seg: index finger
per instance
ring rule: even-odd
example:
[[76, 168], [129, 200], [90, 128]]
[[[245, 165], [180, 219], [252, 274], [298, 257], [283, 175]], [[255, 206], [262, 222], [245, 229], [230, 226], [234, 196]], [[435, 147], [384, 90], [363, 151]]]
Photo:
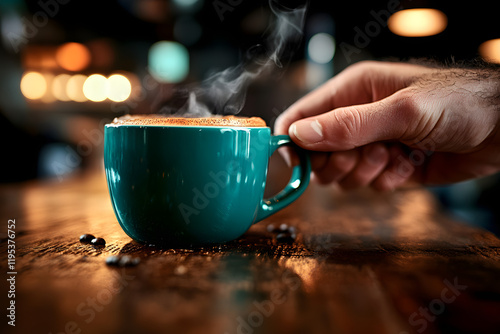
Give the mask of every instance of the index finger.
[[361, 67], [372, 66], [365, 61], [362, 65], [352, 66], [343, 71], [328, 81], [324, 84], [306, 95], [293, 104], [277, 118], [275, 125], [275, 134], [288, 134], [288, 128], [296, 120], [313, 116], [329, 111], [336, 108], [354, 104], [360, 104], [370, 102], [371, 95], [369, 89], [365, 89], [360, 76], [363, 75]]
[[280, 115], [276, 121], [275, 126], [275, 134], [288, 134], [288, 130], [291, 124], [297, 120], [321, 114], [337, 108], [363, 104], [373, 102], [384, 98], [390, 95], [396, 91], [407, 86], [417, 76], [423, 73], [432, 71], [432, 69], [419, 65], [399, 63], [391, 63], [371, 61], [364, 61], [355, 64], [347, 68], [318, 88], [301, 98]]

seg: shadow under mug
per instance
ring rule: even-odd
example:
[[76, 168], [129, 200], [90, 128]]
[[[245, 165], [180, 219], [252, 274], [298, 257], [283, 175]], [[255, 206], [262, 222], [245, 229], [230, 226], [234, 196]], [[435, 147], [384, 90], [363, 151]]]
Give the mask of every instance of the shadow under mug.
[[[308, 185], [311, 168], [308, 153], [294, 145], [287, 135], [272, 136], [269, 127], [160, 126], [120, 125], [107, 124], [105, 128], [104, 157], [106, 177], [113, 207], [120, 226], [129, 236], [139, 242], [170, 247], [190, 246], [205, 244], [222, 243], [238, 238], [248, 230], [251, 225], [282, 209], [298, 198]], [[295, 147], [301, 163], [293, 168], [291, 179], [283, 190], [269, 200], [263, 198], [270, 156], [281, 146]]]

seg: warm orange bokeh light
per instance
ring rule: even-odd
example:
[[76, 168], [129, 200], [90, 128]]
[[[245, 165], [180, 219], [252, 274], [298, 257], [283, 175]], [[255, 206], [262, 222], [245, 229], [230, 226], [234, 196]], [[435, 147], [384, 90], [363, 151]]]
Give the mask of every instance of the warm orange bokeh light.
[[495, 63], [499, 63], [500, 65], [500, 37], [499, 39], [495, 39], [489, 40], [483, 43], [479, 46], [479, 52], [482, 58], [489, 62]]
[[52, 82], [52, 93], [56, 99], [60, 100], [61, 101], [68, 101], [71, 99], [70, 98], [67, 94], [66, 89], [68, 82], [71, 76], [68, 74], [61, 74], [57, 76], [56, 76]]
[[99, 102], [104, 101], [107, 97], [107, 93], [108, 87], [107, 78], [100, 74], [93, 74], [88, 77], [85, 82], [83, 86], [83, 92], [86, 98], [90, 100], [95, 102]]
[[47, 46], [33, 45], [29, 45], [23, 50], [22, 57], [22, 64], [24, 68], [29, 69], [38, 69], [51, 70], [60, 68], [55, 59], [55, 51], [53, 47]]
[[447, 18], [445, 14], [437, 9], [423, 8], [416, 8], [412, 9], [409, 9], [398, 11], [391, 16], [388, 21], [388, 27], [394, 34], [407, 37], [421, 37], [435, 35], [443, 31], [447, 25]]
[[132, 89], [131, 83], [129, 79], [123, 75], [119, 74], [114, 74], [109, 77], [107, 81], [108, 81], [108, 88], [107, 97], [112, 101], [117, 102], [121, 102], [126, 100], [130, 96]]
[[83, 86], [87, 78], [87, 76], [79, 74], [75, 74], [77, 75], [72, 75], [68, 80], [66, 86], [66, 94], [68, 98], [76, 102], [83, 102], [87, 100], [87, 99], [83, 92]]
[[41, 73], [35, 72], [29, 72], [24, 74], [21, 80], [20, 84], [20, 88], [22, 93], [26, 98], [34, 100], [34, 99], [38, 99], [42, 98], [45, 94], [47, 90], [47, 82], [45, 78]]
[[56, 59], [59, 65], [63, 68], [70, 71], [80, 71], [84, 69], [89, 65], [91, 58], [89, 50], [83, 45], [78, 43], [71, 42], [63, 45], [58, 48], [56, 54]]

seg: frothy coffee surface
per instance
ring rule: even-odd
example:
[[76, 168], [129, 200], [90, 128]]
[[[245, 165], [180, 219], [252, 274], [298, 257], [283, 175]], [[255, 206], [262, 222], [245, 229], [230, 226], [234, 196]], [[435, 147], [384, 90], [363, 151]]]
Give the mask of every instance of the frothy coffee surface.
[[258, 117], [225, 116], [219, 116], [195, 118], [173, 117], [162, 115], [127, 115], [117, 118], [115, 118], [111, 124], [116, 126], [123, 125], [134, 125], [157, 126], [216, 126], [239, 127], [266, 127], [266, 123], [262, 118]]

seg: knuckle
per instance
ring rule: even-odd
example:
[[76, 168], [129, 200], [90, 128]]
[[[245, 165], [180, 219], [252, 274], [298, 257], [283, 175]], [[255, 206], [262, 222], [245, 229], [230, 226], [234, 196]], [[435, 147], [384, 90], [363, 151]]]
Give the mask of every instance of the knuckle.
[[330, 156], [330, 160], [328, 164], [328, 168], [330, 173], [335, 173], [338, 177], [342, 177], [350, 173], [355, 167], [358, 161], [359, 155], [357, 151], [347, 151], [341, 152], [334, 153]]
[[391, 99], [395, 106], [392, 108], [393, 112], [388, 115], [393, 121], [397, 121], [399, 125], [399, 133], [395, 135], [401, 140], [403, 140], [412, 134], [415, 126], [421, 117], [421, 106], [422, 104], [418, 96], [417, 90], [411, 88], [407, 88], [394, 93]]
[[410, 114], [410, 115], [415, 114], [418, 109], [419, 111], [419, 90], [412, 87], [407, 87], [407, 88], [397, 91], [394, 95], [395, 100], [396, 98], [398, 109], [402, 110]]
[[345, 75], [360, 76], [372, 75], [379, 67], [380, 63], [376, 61], [369, 60], [365, 60], [356, 63], [350, 66], [345, 69], [343, 74]]
[[360, 61], [352, 65], [352, 68], [356, 69], [360, 71], [371, 69], [375, 68], [376, 67], [380, 64], [380, 62], [371, 60], [362, 60], [364, 61]]
[[360, 111], [355, 107], [350, 107], [348, 108], [339, 108], [333, 113], [334, 121], [339, 125], [338, 130], [335, 134], [336, 140], [341, 140], [347, 143], [352, 142], [357, 136], [361, 128], [362, 122], [362, 117]]

